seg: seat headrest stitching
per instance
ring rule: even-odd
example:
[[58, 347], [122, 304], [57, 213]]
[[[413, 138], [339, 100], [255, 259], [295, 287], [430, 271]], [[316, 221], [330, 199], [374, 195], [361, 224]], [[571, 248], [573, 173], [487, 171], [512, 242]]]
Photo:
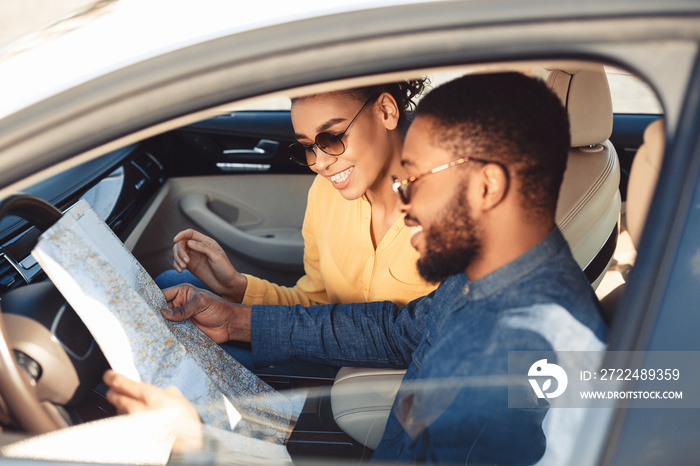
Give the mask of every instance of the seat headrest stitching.
[[570, 222], [573, 218], [579, 214], [599, 190], [604, 184], [604, 182], [612, 172], [612, 158], [608, 158], [608, 162], [603, 171], [591, 188], [587, 191], [585, 196], [581, 197], [574, 205], [574, 206], [562, 222], [560, 228], [562, 228]]
[[[607, 157], [606, 164], [602, 171], [591, 188], [586, 193], [586, 194], [577, 201], [567, 215], [558, 224], [561, 230], [568, 225], [574, 217], [578, 215], [579, 213], [590, 200], [600, 189], [604, 185], [604, 181], [608, 179], [613, 170], [614, 162], [613, 157]], [[608, 151], [608, 154], [612, 155], [612, 151]]]
[[[565, 228], [572, 220], [580, 214], [580, 213], [600, 189], [603, 185], [603, 180], [608, 176], [601, 176], [598, 183], [594, 184], [592, 188], [585, 193], [587, 194], [579, 199], [569, 213], [562, 221], [559, 225], [561, 229]], [[607, 171], [607, 174], [610, 174], [610, 171]]]

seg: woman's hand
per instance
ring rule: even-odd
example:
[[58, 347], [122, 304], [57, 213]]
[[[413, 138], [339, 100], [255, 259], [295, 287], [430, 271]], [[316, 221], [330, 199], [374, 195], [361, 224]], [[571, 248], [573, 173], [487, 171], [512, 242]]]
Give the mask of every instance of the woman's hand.
[[244, 341], [250, 341], [251, 307], [230, 302], [208, 291], [200, 289], [188, 284], [183, 284], [163, 290], [168, 307], [161, 310], [162, 315], [167, 319], [173, 321], [180, 321], [189, 320], [193, 323], [215, 342], [220, 344], [231, 340]]
[[221, 247], [215, 240], [192, 229], [187, 229], [179, 233], [174, 237], [173, 256], [173, 267], [179, 272], [188, 269], [213, 291], [231, 301], [236, 302], [241, 302], [247, 285], [247, 279], [243, 275], [236, 271]]
[[196, 450], [202, 448], [202, 427], [199, 415], [194, 407], [175, 386], [171, 386], [162, 390], [150, 384], [134, 381], [109, 369], [103, 376], [104, 383], [110, 387], [105, 396], [109, 402], [114, 405], [118, 414], [130, 414], [150, 410], [175, 409], [179, 411], [177, 422], [177, 436], [174, 447], [174, 451], [181, 452]]

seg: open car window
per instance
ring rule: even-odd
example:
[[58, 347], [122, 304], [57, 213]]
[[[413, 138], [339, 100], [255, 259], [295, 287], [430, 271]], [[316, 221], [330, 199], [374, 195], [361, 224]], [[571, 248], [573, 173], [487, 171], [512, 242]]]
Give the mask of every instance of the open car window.
[[[684, 251], [693, 250], [690, 194], [697, 186], [696, 122], [697, 13], [681, 14], [679, 5], [653, 2], [625, 11], [626, 5], [597, 2], [578, 11], [574, 4], [502, 11], [478, 2], [421, 3], [309, 18], [298, 16], [280, 26], [264, 20], [263, 27], [236, 31], [212, 30], [200, 41], [168, 45], [168, 51], [92, 77], [81, 84], [0, 120], [0, 189], [6, 194], [30, 193], [65, 211], [81, 200], [88, 201], [151, 278], [173, 270], [173, 236], [190, 228], [211, 236], [238, 271], [291, 289], [309, 270], [307, 216], [316, 173], [291, 159], [289, 146], [296, 141], [290, 113], [290, 98], [428, 75], [432, 89], [463, 74], [514, 70], [545, 78], [567, 109], [574, 76], [586, 69], [595, 89], [609, 88], [605, 99], [593, 95], [578, 101], [606, 109], [604, 117], [584, 119], [583, 141], [571, 146], [556, 220], [585, 279], [600, 300], [612, 350], [595, 355], [633, 373], [654, 349], [698, 351], [697, 340], [683, 322], [696, 322], [695, 302], [689, 299], [694, 274], [679, 276], [682, 264], [674, 249], [683, 238]], [[107, 401], [101, 377], [109, 364], [92, 334], [30, 254], [40, 233], [26, 218], [0, 217], [0, 302], [13, 376], [0, 364], [2, 380], [12, 380], [15, 390], [0, 388], [0, 446], [31, 438], [55, 421], [83, 442], [110, 442], [90, 422], [115, 419], [116, 409]], [[330, 376], [253, 372], [263, 384], [302, 406], [283, 441], [270, 446], [259, 442], [248, 457], [228, 448], [230, 439], [216, 428], [206, 429], [204, 448], [190, 454], [168, 453], [158, 462], [265, 462], [271, 457], [290, 461], [363, 462], [371, 457], [384, 433], [404, 374], [401, 370], [347, 366]], [[646, 400], [616, 397], [596, 410], [581, 410], [588, 428], [576, 431], [561, 447], [570, 464], [633, 463], [659, 442], [663, 462], [682, 464], [694, 460], [693, 409], [642, 408]], [[451, 396], [490, 387], [501, 394], [507, 385], [500, 376], [413, 386], [412, 397], [438, 399], [439, 410], [419, 413], [418, 422], [426, 425], [447, 412]], [[655, 177], [643, 197], [630, 186], [634, 164], [648, 127], [656, 122]], [[522, 385], [530, 396], [542, 400], [563, 384], [557, 377], [536, 385], [522, 373]], [[610, 381], [617, 394], [640, 390], [653, 392], [649, 377]], [[602, 375], [593, 363], [569, 374], [570, 395], [578, 384]], [[645, 211], [632, 240], [627, 212], [641, 200]], [[384, 272], [396, 282], [410, 284], [412, 270], [388, 267]], [[690, 371], [692, 363], [661, 373], [673, 383]], [[144, 418], [141, 427], [169, 423], [167, 412]], [[147, 451], [154, 429], [140, 437], [136, 429], [129, 433]], [[29, 409], [4, 394], [33, 394]], [[54, 446], [45, 458], [63, 459]], [[372, 256], [361, 271], [371, 276]], [[340, 240], [330, 250], [347, 250]], [[28, 391], [15, 389], [28, 379]]]

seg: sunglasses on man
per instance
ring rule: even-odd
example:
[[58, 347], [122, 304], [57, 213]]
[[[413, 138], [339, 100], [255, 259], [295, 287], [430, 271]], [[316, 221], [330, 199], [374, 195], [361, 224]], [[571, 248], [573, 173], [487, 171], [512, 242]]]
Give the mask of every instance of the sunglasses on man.
[[464, 163], [466, 162], [473, 161], [486, 164], [491, 163], [495, 163], [503, 168], [507, 175], [507, 171], [501, 163], [493, 161], [471, 157], [463, 157], [451, 162], [438, 166], [427, 172], [407, 178], [403, 180], [399, 180], [396, 176], [392, 175], [392, 188], [403, 204], [409, 204], [411, 197], [411, 188], [412, 184], [424, 177]]

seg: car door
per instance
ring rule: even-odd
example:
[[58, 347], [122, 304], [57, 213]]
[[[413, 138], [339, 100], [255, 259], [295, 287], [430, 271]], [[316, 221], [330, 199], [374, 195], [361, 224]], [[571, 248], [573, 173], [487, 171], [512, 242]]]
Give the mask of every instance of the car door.
[[[677, 126], [670, 129], [671, 138], [666, 143], [664, 161], [639, 248], [639, 259], [636, 263], [620, 311], [625, 325], [614, 326], [612, 352], [622, 348], [635, 351], [635, 368], [680, 368], [679, 383], [674, 387], [682, 396], [659, 408], [651, 408], [648, 400], [641, 397], [621, 401], [613, 422], [606, 451], [601, 464], [697, 464], [700, 430], [698, 400], [698, 374], [700, 342], [696, 335], [700, 324], [698, 281], [700, 274], [700, 250], [698, 246], [698, 232], [700, 228], [700, 127], [700, 105], [696, 97], [700, 91], [700, 74], [696, 68], [685, 93], [687, 97]], [[638, 377], [626, 382], [625, 389], [630, 393], [655, 392], [661, 388], [658, 379]]]
[[288, 285], [293, 284], [303, 273], [303, 242], [301, 230], [306, 204], [306, 194], [314, 178], [312, 171], [291, 161], [288, 154], [288, 146], [294, 139], [289, 110], [250, 110], [228, 113], [198, 122], [167, 133], [145, 142], [150, 152], [164, 165], [168, 180], [152, 208], [153, 212], [148, 225], [134, 249], [134, 253], [154, 277], [172, 266], [172, 238], [180, 231], [191, 228], [215, 239], [222, 247], [237, 270]]

